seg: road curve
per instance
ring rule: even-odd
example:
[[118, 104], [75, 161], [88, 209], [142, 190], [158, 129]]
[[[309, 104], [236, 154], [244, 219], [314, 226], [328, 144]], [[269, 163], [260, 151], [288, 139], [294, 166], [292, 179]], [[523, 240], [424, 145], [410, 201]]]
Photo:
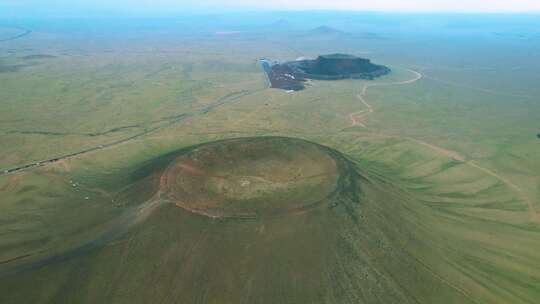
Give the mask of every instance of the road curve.
[[[462, 162], [467, 165], [483, 172], [495, 178], [512, 190], [516, 194], [527, 204], [531, 219], [540, 225], [540, 214], [536, 209], [535, 204], [524, 194], [522, 189], [514, 183], [506, 178], [496, 173], [485, 167], [479, 165], [471, 160], [467, 161], [465, 157], [459, 154], [458, 152], [443, 148], [421, 140], [410, 137], [399, 137], [427, 147], [441, 155], [451, 158], [456, 161]], [[374, 112], [374, 109], [365, 99], [367, 91], [370, 87], [381, 86], [390, 86], [411, 84], [423, 78], [425, 76], [420, 73], [410, 69], [406, 69], [415, 75], [415, 77], [408, 80], [398, 82], [365, 84], [362, 88], [361, 93], [356, 96], [364, 105], [367, 109], [349, 114], [349, 118], [351, 121], [350, 127], [359, 126], [367, 128], [364, 122], [362, 122], [362, 118]]]

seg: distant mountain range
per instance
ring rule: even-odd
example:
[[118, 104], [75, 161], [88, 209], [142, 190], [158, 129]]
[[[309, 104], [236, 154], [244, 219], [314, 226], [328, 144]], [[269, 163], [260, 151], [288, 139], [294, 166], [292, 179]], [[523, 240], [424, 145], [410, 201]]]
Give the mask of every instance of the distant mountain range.
[[265, 26], [265, 29], [272, 31], [272, 32], [288, 34], [301, 38], [321, 40], [324, 40], [352, 38], [365, 39], [385, 39], [381, 35], [369, 32], [350, 32], [326, 25], [322, 25], [306, 30], [298, 20], [291, 20], [282, 18]]

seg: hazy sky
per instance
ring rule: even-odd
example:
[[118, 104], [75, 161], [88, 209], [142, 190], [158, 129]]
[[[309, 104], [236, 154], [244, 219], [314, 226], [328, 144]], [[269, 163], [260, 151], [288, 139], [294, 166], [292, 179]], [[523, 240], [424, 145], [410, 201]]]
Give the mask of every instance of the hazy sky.
[[[274, 0], [264, 1], [242, 0], [232, 0], [228, 1], [218, 0], [201, 0], [198, 2], [212, 4], [218, 6], [222, 5], [241, 6], [256, 8], [291, 9], [338, 9], [369, 10], [412, 11], [514, 11], [540, 11], [540, 0], [386, 0], [382, 1], [370, 0]], [[157, 0], [162, 4], [183, 2], [188, 3], [187, 1], [161, 0]]]
[[100, 12], [131, 13], [177, 13], [194, 11], [217, 12], [224, 10], [257, 9], [285, 10], [318, 9], [354, 10], [365, 11], [431, 11], [454, 12], [540, 12], [540, 0], [386, 0], [382, 1], [370, 0], [244, 0], [0, 0], [0, 11], [13, 15], [29, 13], [34, 14], [65, 14], [71, 12], [79, 14], [86, 12]]

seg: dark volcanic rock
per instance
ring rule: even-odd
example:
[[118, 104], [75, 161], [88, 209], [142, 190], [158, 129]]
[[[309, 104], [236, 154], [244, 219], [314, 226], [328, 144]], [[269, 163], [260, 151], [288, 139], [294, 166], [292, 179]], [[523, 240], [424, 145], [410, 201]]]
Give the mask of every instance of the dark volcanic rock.
[[324, 80], [332, 80], [352, 78], [355, 79], [373, 79], [389, 73], [390, 69], [384, 66], [371, 63], [369, 59], [362, 58], [344, 54], [333, 54], [329, 55], [323, 55], [314, 60], [304, 60], [287, 63], [296, 68], [297, 74], [306, 78]]
[[262, 65], [273, 88], [277, 88], [296, 91], [304, 89], [304, 83], [306, 79], [325, 80], [354, 79], [373, 79], [388, 74], [391, 70], [386, 66], [374, 64], [368, 59], [358, 57], [344, 54], [332, 54], [328, 55], [322, 55], [314, 60], [300, 60], [271, 65], [264, 59]]
[[271, 82], [271, 86], [274, 88], [278, 88], [286, 90], [298, 91], [305, 88], [303, 82], [305, 82], [304, 78], [298, 75], [295, 75], [295, 70], [288, 65], [284, 64], [277, 64], [272, 66], [269, 74], [268, 75]]

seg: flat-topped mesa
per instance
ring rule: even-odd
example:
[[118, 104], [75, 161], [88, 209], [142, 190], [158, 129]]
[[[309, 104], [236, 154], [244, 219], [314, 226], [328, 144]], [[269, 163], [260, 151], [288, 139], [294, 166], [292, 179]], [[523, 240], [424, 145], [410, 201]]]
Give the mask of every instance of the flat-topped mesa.
[[264, 61], [264, 69], [267, 74], [271, 84], [271, 87], [276, 88], [293, 91], [298, 91], [304, 89], [304, 83], [306, 79], [323, 80], [358, 79], [365, 79], [370, 80], [387, 74], [391, 72], [389, 68], [385, 66], [372, 63], [369, 59], [357, 57], [352, 55], [336, 53], [337, 54], [321, 55], [313, 60], [306, 60], [306, 59], [287, 62], [270, 66], [268, 62]]
[[345, 54], [330, 54], [318, 56], [318, 58], [314, 60], [305, 60], [290, 62], [289, 64], [295, 67], [298, 74], [306, 78], [324, 80], [331, 80], [346, 79], [350, 78], [355, 79], [373, 79], [389, 73], [390, 69], [385, 66], [374, 64], [368, 59]]

